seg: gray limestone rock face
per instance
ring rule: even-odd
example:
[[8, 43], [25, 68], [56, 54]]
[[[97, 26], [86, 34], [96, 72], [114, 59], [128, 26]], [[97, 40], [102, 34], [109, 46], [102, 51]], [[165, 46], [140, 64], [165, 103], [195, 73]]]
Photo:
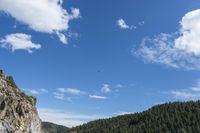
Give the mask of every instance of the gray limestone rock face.
[[31, 96], [27, 96], [26, 94], [19, 90], [14, 81], [11, 77], [5, 76], [1, 70], [0, 73], [0, 133], [42, 133], [41, 126], [41, 121], [38, 115], [38, 113], [35, 106], [36, 102], [36, 98], [35, 98]]

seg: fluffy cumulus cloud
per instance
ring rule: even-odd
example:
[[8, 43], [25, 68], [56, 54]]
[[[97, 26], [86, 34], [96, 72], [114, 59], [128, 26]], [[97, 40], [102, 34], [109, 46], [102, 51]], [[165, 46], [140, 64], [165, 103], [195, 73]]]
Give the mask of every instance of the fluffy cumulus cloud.
[[80, 10], [77, 8], [73, 8], [71, 9], [72, 15], [70, 15], [70, 19], [75, 19], [80, 18]]
[[126, 23], [124, 19], [121, 18], [117, 20], [117, 26], [121, 29], [136, 29], [136, 26], [132, 25], [131, 26]]
[[67, 37], [63, 34], [68, 30], [69, 26], [69, 21], [80, 17], [80, 13], [79, 9], [73, 7], [70, 15], [62, 6], [63, 1], [61, 0], [10, 0], [1, 0], [0, 3], [0, 11], [2, 11], [8, 14], [20, 22], [26, 25], [31, 29], [35, 31], [52, 34], [57, 34], [61, 42], [65, 44], [67, 43]]
[[193, 86], [195, 87], [191, 87], [187, 89], [175, 90], [170, 91], [170, 95], [174, 96], [172, 97], [179, 100], [198, 100], [200, 97], [200, 80]]
[[188, 70], [200, 70], [200, 37], [199, 39], [200, 31], [200, 9], [199, 9], [186, 13], [188, 14], [185, 14], [180, 22], [181, 27], [178, 32], [172, 34], [168, 34], [162, 33], [152, 38], [148, 37], [147, 37], [143, 39], [141, 44], [138, 48], [134, 48], [133, 51], [134, 56], [140, 57], [141, 58], [146, 62], [154, 63], [159, 64], [163, 64], [170, 67], [176, 68], [180, 68]]
[[130, 28], [129, 25], [126, 24], [125, 20], [121, 19], [117, 20], [117, 25], [122, 29], [129, 29]]
[[71, 127], [80, 125], [89, 121], [102, 118], [106, 118], [105, 116], [101, 115], [94, 115], [80, 114], [76, 113], [68, 112], [61, 110], [52, 109], [46, 108], [42, 108], [38, 109], [38, 110], [40, 118], [44, 121], [46, 121], [54, 123], [61, 125], [63, 125], [67, 127]]
[[175, 47], [179, 49], [183, 50], [189, 53], [199, 56], [200, 54], [200, 37], [199, 39], [200, 33], [200, 9], [187, 13], [182, 19], [181, 24], [182, 28], [181, 29], [181, 36], [176, 39], [175, 42]]
[[101, 90], [103, 93], [107, 93], [111, 92], [111, 89], [110, 89], [108, 84], [103, 84], [103, 88], [102, 86]]
[[25, 34], [21, 33], [14, 33], [16, 34], [11, 34], [6, 36], [0, 40], [0, 46], [3, 48], [11, 49], [12, 51], [19, 50], [25, 50], [29, 52], [30, 53], [32, 53], [32, 50], [35, 49], [40, 49], [41, 47], [41, 45], [39, 44], [33, 43], [32, 40], [32, 36], [30, 35]]
[[89, 98], [95, 99], [99, 99], [104, 100], [108, 99], [108, 98], [104, 96], [94, 95], [89, 95]]

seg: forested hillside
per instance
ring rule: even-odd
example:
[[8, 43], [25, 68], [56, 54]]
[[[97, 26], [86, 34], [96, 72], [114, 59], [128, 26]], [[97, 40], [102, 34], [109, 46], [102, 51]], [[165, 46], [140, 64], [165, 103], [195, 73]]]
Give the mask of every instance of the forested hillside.
[[59, 125], [54, 124], [49, 122], [42, 122], [42, 128], [45, 133], [66, 133], [67, 132], [69, 128]]
[[148, 110], [141, 113], [138, 113], [121, 116], [116, 117], [108, 119], [98, 120], [90, 122], [81, 126], [76, 127], [69, 130], [71, 131], [68, 132], [87, 133], [200, 133], [200, 101], [196, 101], [198, 102], [189, 102], [181, 103], [183, 102], [169, 103], [155, 106]]

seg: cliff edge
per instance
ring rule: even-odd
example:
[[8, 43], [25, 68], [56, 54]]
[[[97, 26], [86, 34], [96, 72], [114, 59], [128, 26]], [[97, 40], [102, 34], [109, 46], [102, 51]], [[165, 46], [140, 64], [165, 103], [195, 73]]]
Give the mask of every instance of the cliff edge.
[[35, 106], [36, 102], [36, 98], [31, 96], [28, 96], [23, 92], [19, 90], [12, 77], [8, 76], [5, 75], [1, 69], [0, 71], [0, 133], [42, 133], [41, 126], [41, 121], [38, 115], [38, 113]]

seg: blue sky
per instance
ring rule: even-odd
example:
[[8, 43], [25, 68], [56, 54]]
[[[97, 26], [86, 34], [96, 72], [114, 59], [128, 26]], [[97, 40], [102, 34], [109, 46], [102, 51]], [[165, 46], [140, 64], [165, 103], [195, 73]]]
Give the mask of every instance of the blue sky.
[[90, 120], [118, 115], [119, 114], [142, 111], [154, 105], [171, 101], [175, 101], [196, 100], [200, 98], [200, 63], [200, 51], [198, 35], [200, 35], [200, 10], [200, 1], [178, 0], [167, 0], [163, 1], [157, 0], [152, 1], [144, 0], [106, 0], [102, 1], [86, 0], [37, 0], [34, 2], [23, 0], [17, 0], [14, 2], [11, 0], [1, 0], [0, 5], [0, 68], [4, 70], [8, 75], [12, 75], [20, 88], [29, 94], [37, 97], [37, 105], [40, 116], [43, 120], [49, 121], [68, 126], [74, 126]]

